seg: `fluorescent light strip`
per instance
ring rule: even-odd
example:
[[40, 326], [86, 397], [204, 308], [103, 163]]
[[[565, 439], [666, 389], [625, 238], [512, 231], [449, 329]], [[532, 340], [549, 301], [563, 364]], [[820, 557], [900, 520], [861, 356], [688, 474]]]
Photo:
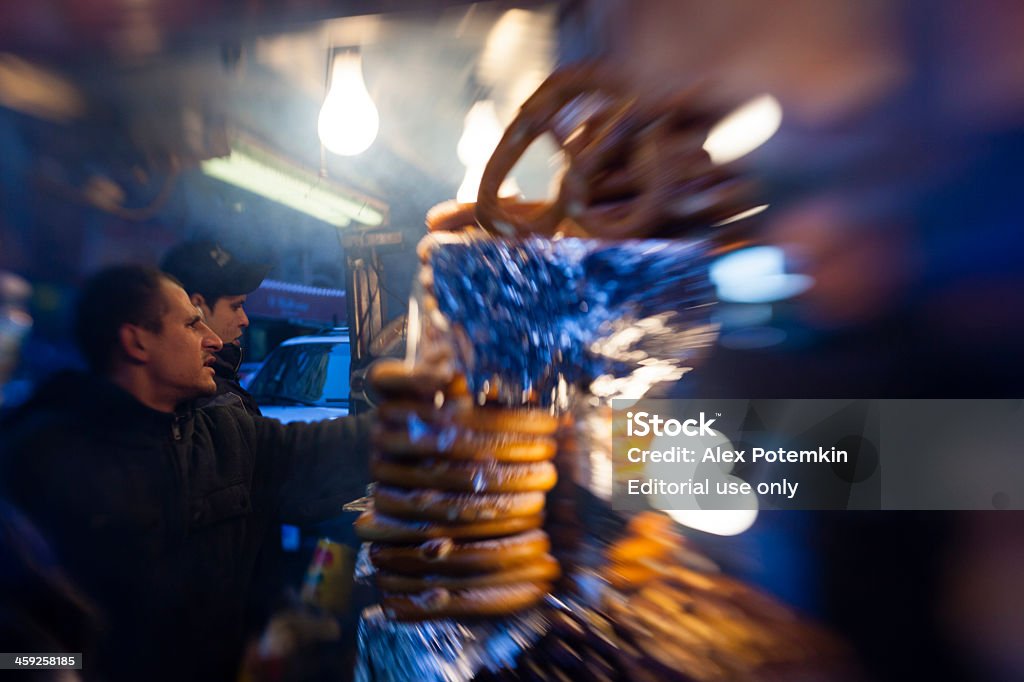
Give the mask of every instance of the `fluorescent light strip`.
[[371, 227], [381, 225], [384, 219], [382, 213], [367, 204], [343, 197], [323, 187], [323, 182], [313, 176], [307, 179], [263, 163], [249, 155], [236, 149], [227, 157], [210, 159], [200, 163], [204, 174], [266, 198], [338, 227], [345, 227], [355, 221]]

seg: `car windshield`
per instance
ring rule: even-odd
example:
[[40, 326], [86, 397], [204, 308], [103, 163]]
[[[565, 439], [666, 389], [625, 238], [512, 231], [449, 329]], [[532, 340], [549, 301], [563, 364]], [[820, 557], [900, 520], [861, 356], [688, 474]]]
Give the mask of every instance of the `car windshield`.
[[350, 344], [341, 340], [336, 343], [302, 343], [278, 347], [268, 358], [248, 388], [257, 402], [262, 405], [302, 405], [332, 407], [348, 407], [349, 397]]

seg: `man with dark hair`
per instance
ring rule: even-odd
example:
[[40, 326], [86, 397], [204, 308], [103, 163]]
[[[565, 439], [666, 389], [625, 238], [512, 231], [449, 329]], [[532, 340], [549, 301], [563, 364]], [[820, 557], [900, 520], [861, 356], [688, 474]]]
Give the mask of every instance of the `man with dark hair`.
[[268, 265], [243, 262], [216, 242], [202, 240], [185, 242], [171, 249], [161, 261], [161, 269], [177, 278], [195, 306], [204, 313], [206, 323], [223, 340], [223, 348], [215, 356], [214, 370], [217, 387], [217, 395], [200, 400], [200, 405], [238, 403], [251, 414], [260, 415], [260, 411], [251, 395], [240, 386], [238, 371], [242, 358], [240, 339], [243, 331], [250, 323], [243, 306], [248, 294], [258, 288], [272, 266]]
[[[95, 296], [81, 299], [81, 304], [73, 331], [76, 342], [88, 366], [100, 372], [108, 371], [113, 358], [112, 350], [117, 346], [117, 335], [122, 322], [132, 321], [140, 327], [159, 333], [166, 305], [161, 294], [162, 278], [158, 272], [144, 269], [110, 270], [105, 276], [96, 278], [92, 283]], [[112, 300], [118, 300], [118, 305], [111, 305]]]
[[337, 515], [345, 502], [363, 494], [366, 481], [368, 425], [361, 417], [285, 425], [226, 405], [196, 409], [194, 399], [217, 392], [212, 363], [223, 344], [181, 287], [164, 273], [134, 265], [105, 270], [86, 283], [77, 308], [76, 333], [92, 372], [59, 374], [0, 424], [0, 494], [8, 496], [46, 536], [69, 575], [100, 608], [104, 624], [96, 655], [85, 663], [87, 677], [108, 680], [227, 680], [235, 678], [244, 638], [246, 600], [257, 559], [274, 523], [319, 521]]

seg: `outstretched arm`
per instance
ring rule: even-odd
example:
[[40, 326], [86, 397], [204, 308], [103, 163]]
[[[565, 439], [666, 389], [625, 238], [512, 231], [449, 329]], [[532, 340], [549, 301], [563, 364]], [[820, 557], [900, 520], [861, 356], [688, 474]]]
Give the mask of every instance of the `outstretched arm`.
[[320, 521], [340, 514], [342, 505], [364, 495], [369, 478], [368, 467], [371, 414], [310, 423], [282, 424], [274, 419], [254, 417], [257, 436], [257, 459], [268, 463], [273, 481], [280, 486], [280, 520], [293, 523]]

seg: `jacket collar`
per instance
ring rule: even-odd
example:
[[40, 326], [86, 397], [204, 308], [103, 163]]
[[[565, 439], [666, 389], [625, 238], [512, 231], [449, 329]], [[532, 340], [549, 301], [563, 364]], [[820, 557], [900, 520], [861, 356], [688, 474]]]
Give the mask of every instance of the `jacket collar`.
[[213, 367], [217, 376], [236, 381], [238, 377], [238, 370], [241, 364], [243, 356], [242, 348], [234, 344], [227, 344], [216, 354]]

